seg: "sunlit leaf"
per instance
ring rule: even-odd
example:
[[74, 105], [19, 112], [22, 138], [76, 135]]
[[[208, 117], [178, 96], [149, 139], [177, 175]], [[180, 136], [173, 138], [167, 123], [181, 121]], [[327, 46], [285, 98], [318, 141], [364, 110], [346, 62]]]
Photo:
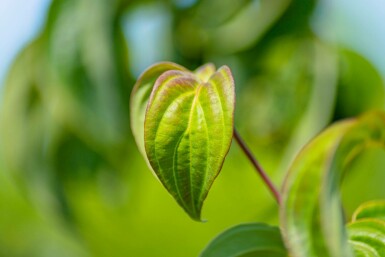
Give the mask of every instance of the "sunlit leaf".
[[156, 175], [169, 192], [193, 219], [200, 220], [202, 205], [214, 180], [219, 172], [230, 146], [233, 130], [233, 119], [235, 95], [234, 90], [234, 82], [229, 68], [224, 66], [217, 71], [211, 63], [197, 69], [195, 73], [190, 72], [179, 66], [171, 63], [162, 63], [152, 67], [141, 76], [134, 89], [131, 100], [132, 108], [132, 126], [137, 143], [142, 152], [145, 148], [145, 156]]
[[166, 71], [171, 70], [182, 70], [186, 71], [185, 68], [176, 64], [168, 62], [163, 62], [154, 65], [150, 67], [145, 71], [141, 74], [136, 83], [131, 94], [130, 108], [131, 122], [131, 129], [138, 147], [143, 156], [147, 159], [144, 147], [144, 125], [145, 113], [150, 95], [156, 80], [160, 75]]
[[287, 256], [287, 253], [281, 237], [280, 231], [277, 227], [273, 227], [265, 224], [255, 223], [244, 224], [233, 227], [225, 231], [215, 238], [204, 250], [199, 257], [222, 257], [226, 256], [237, 257], [261, 257], [259, 256], [268, 257], [283, 257]]
[[370, 113], [357, 119], [346, 120], [331, 127], [321, 134], [305, 147], [293, 163], [284, 185], [283, 204], [281, 218], [285, 241], [293, 256], [298, 257], [327, 256], [338, 257], [342, 256], [346, 257], [354, 256], [352, 248], [348, 243], [340, 199], [339, 186], [346, 170], [346, 166], [359, 154], [370, 147], [384, 147], [385, 139], [385, 115], [381, 113]]

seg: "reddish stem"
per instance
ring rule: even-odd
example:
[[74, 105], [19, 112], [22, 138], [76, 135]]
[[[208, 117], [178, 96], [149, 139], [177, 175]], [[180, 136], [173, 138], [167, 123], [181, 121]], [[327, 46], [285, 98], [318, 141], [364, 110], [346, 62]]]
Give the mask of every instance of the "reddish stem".
[[261, 166], [248, 147], [244, 141], [240, 136], [236, 129], [235, 128], [233, 134], [236, 141], [245, 154], [256, 170], [259, 175], [260, 175], [262, 179], [273, 195], [279, 206], [281, 202], [281, 196], [279, 192], [264, 170]]

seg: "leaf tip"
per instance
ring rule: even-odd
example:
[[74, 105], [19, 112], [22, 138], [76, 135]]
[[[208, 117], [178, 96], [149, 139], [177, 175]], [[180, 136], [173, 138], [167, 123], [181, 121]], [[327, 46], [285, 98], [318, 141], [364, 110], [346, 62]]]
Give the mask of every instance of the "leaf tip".
[[207, 82], [211, 76], [215, 73], [216, 69], [215, 65], [212, 63], [207, 63], [197, 68], [194, 72], [194, 73], [198, 78], [204, 82]]

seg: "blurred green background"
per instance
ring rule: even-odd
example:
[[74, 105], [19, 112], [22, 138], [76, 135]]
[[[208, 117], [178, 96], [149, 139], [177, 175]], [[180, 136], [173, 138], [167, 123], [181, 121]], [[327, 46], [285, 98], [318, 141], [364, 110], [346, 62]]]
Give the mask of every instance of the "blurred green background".
[[[152, 256], [184, 257], [196, 256], [211, 239], [226, 228], [240, 223], [256, 221], [278, 224], [278, 209], [273, 199], [236, 145], [232, 146], [221, 173], [211, 190], [203, 210], [204, 223], [193, 222], [187, 216], [150, 172], [135, 145], [130, 131], [129, 116], [129, 102], [130, 92], [137, 77], [148, 66], [160, 60], [174, 61], [192, 70], [207, 62], [230, 66], [234, 74], [237, 94], [236, 126], [277, 185], [284, 179], [287, 168], [294, 156], [305, 143], [333, 121], [354, 116], [372, 109], [385, 109], [385, 90], [385, 28], [381, 25], [385, 12], [385, 2], [378, 0], [353, 3], [345, 0], [237, 0], [170, 0], [166, 1], [92, 0], [2, 0], [0, 4], [0, 80], [1, 86], [0, 129], [0, 256], [76, 257], [81, 256]], [[354, 171], [345, 181], [342, 192], [347, 215], [363, 201], [385, 196], [384, 179], [385, 153], [375, 149], [362, 155], [349, 167]]]

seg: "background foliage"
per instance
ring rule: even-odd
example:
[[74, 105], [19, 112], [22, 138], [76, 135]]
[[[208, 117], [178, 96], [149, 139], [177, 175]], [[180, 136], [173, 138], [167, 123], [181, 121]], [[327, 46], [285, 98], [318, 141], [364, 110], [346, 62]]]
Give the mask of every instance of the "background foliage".
[[[214, 185], [203, 209], [203, 223], [194, 222], [180, 209], [150, 172], [135, 145], [129, 126], [129, 99], [131, 90], [139, 73], [151, 63], [162, 60], [174, 61], [192, 70], [206, 62], [230, 65], [235, 77], [237, 98], [235, 124], [277, 184], [284, 180], [287, 166], [297, 151], [312, 137], [333, 121], [357, 115], [371, 109], [384, 109], [384, 79], [369, 61], [350, 49], [324, 41], [314, 32], [313, 23], [317, 1], [283, 0], [275, 1], [227, 0], [173, 1], [83, 0], [53, 0], [48, 12], [45, 24], [38, 36], [19, 53], [7, 76], [2, 94], [1, 107], [0, 235], [0, 256], [196, 256], [213, 237], [230, 226], [247, 222], [278, 223], [277, 206], [236, 146], [232, 146], [222, 171]], [[347, 218], [363, 201], [383, 197], [385, 192], [381, 182], [385, 179], [380, 171], [385, 168], [384, 152], [372, 150], [360, 156], [351, 166], [352, 171], [342, 187]]]

